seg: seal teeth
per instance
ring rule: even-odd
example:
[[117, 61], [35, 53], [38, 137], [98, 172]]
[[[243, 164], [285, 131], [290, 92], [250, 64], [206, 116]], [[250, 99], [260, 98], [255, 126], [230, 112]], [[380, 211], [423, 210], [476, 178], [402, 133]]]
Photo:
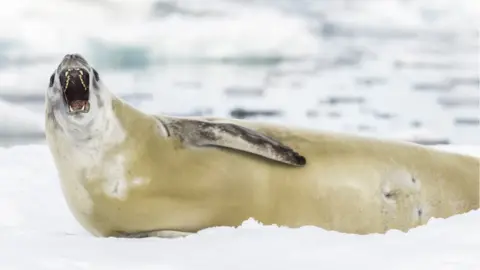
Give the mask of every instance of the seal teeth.
[[[74, 70], [79, 72], [80, 74], [81, 75], [77, 77], [80, 79], [80, 83], [81, 83], [84, 89], [84, 91], [88, 91], [87, 85], [84, 80], [83, 78], [84, 74], [83, 70], [78, 68], [75, 68]], [[70, 78], [70, 73], [72, 70], [72, 68], [68, 68], [65, 72], [64, 75], [65, 73], [66, 80], [65, 87], [64, 91], [66, 91], [68, 88], [71, 77]]]
[[[69, 113], [80, 112], [88, 112], [90, 109], [90, 104], [88, 101], [84, 103], [79, 108], [75, 106], [73, 106], [69, 104], [68, 107], [68, 111]], [[77, 108], [74, 108], [75, 107]]]
[[78, 70], [80, 74], [79, 78], [81, 82], [82, 86], [83, 86], [85, 91], [88, 91], [86, 84], [83, 79], [83, 70], [79, 69]]
[[64, 91], [66, 91], [68, 88], [70, 77], [69, 73], [71, 69], [69, 69], [65, 72], [66, 82]]

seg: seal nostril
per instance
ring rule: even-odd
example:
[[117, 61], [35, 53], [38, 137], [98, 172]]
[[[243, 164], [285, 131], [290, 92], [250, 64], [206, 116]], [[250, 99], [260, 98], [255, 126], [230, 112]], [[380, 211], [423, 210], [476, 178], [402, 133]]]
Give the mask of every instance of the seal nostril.
[[64, 58], [67, 60], [75, 60], [79, 58], [79, 55], [74, 53], [75, 54], [66, 54]]

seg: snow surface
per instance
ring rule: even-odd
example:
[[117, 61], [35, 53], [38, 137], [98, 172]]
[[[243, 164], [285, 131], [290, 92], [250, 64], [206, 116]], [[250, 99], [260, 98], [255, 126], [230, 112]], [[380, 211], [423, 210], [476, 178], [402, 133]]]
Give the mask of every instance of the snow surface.
[[[210, 228], [182, 239], [131, 239], [95, 238], [82, 229], [69, 212], [59, 186], [59, 181], [47, 145], [26, 145], [0, 149], [0, 266], [1, 270], [86, 269], [210, 269], [372, 269], [394, 269], [480, 270], [480, 210], [446, 219], [432, 219], [428, 224], [405, 233], [393, 230], [384, 235], [376, 234], [361, 236], [332, 232], [309, 226], [297, 229], [261, 225], [253, 220], [247, 220], [239, 228], [227, 227]], [[480, 156], [480, 146], [441, 146], [442, 149]]]

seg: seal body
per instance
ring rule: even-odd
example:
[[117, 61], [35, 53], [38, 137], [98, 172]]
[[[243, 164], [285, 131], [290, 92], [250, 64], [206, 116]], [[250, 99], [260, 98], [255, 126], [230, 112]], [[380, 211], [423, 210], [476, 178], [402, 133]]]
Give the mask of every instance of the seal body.
[[54, 86], [47, 91], [46, 128], [47, 141], [56, 165], [66, 200], [74, 216], [88, 231], [97, 236], [137, 237], [148, 236], [181, 236], [214, 226], [236, 226], [251, 217], [265, 224], [275, 224], [292, 228], [310, 225], [341, 232], [358, 234], [381, 233], [394, 229], [405, 231], [425, 223], [432, 217], [444, 218], [479, 208], [479, 159], [467, 156], [445, 152], [414, 144], [335, 133], [289, 128], [271, 124], [212, 118], [178, 118], [143, 113], [116, 97], [92, 74], [92, 85], [96, 84], [97, 92], [90, 94], [90, 110], [76, 119], [62, 113], [62, 101], [54, 98]]

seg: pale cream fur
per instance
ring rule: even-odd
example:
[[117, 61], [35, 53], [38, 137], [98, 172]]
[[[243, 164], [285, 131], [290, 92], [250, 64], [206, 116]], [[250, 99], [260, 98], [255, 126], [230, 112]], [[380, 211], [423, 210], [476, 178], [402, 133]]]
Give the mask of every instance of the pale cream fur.
[[307, 163], [305, 167], [294, 167], [244, 153], [213, 148], [192, 148], [183, 146], [180, 141], [167, 136], [159, 120], [165, 117], [145, 114], [110, 94], [106, 88], [102, 95], [107, 101], [103, 113], [111, 118], [108, 127], [94, 142], [79, 143], [54, 126], [48, 116], [46, 122], [47, 138], [59, 175], [67, 202], [75, 217], [88, 231], [97, 236], [116, 236], [147, 231], [168, 232], [194, 232], [213, 226], [236, 226], [251, 217], [263, 223], [297, 227], [311, 225], [347, 233], [383, 233], [390, 229], [406, 230], [426, 223], [430, 217], [447, 217], [479, 208], [479, 160], [472, 157], [440, 151], [417, 145], [335, 133], [303, 130], [261, 123], [211, 118], [210, 121], [229, 121], [261, 132], [287, 145], [306, 157]]
[[[76, 159], [67, 157], [77, 155], [77, 150], [69, 149], [64, 142], [57, 140], [50, 142], [60, 173], [66, 196], [75, 215], [86, 229], [98, 236], [114, 236], [122, 232], [133, 232], [170, 230], [188, 232], [195, 232], [204, 228], [223, 225], [234, 226], [251, 217], [266, 224], [274, 224], [296, 227], [313, 224], [329, 230], [359, 234], [383, 232], [389, 229], [405, 230], [426, 223], [430, 217], [445, 217], [479, 208], [479, 161], [475, 158], [433, 150], [428, 148], [404, 143], [390, 142], [339, 134], [304, 131], [241, 121], [236, 122], [260, 131], [290, 146], [307, 158], [307, 165], [302, 168], [291, 167], [252, 156], [215, 149], [185, 149], [178, 141], [161, 136], [156, 118], [139, 111], [115, 98], [113, 105], [115, 113], [127, 135], [124, 141], [95, 158], [97, 163], [91, 171], [101, 170], [107, 163], [115, 163], [119, 155], [123, 157], [122, 172], [126, 182], [122, 196], [116, 196], [105, 190], [104, 185], [110, 181], [104, 174], [88, 175], [74, 168]], [[410, 184], [410, 174], [415, 177]]]

